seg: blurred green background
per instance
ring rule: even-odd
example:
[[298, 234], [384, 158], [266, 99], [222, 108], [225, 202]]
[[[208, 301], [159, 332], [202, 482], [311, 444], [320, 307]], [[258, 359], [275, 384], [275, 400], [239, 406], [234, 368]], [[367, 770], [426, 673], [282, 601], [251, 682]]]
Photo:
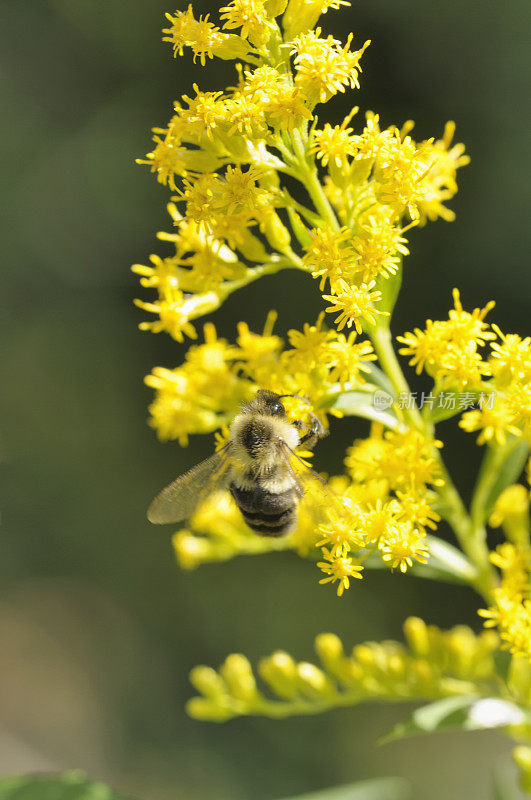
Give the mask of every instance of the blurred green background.
[[[1, 573], [0, 772], [79, 768], [145, 800], [270, 800], [371, 776], [402, 775], [412, 779], [417, 798], [490, 798], [490, 768], [509, 769], [510, 743], [497, 734], [443, 735], [377, 747], [374, 740], [405, 713], [405, 708], [369, 706], [281, 722], [243, 718], [221, 726], [188, 720], [182, 707], [192, 692], [186, 674], [195, 663], [218, 664], [229, 651], [243, 651], [253, 660], [279, 647], [309, 659], [314, 635], [326, 629], [339, 633], [348, 647], [362, 639], [400, 637], [402, 620], [411, 613], [446, 627], [462, 620], [479, 627], [473, 593], [394, 574], [370, 574], [339, 601], [329, 587], [319, 587], [314, 566], [289, 555], [242, 559], [183, 575], [173, 563], [169, 529], [154, 529], [145, 522], [145, 506], [160, 486], [211, 451], [211, 437], [193, 440], [187, 450], [158, 443], [145, 423], [150, 394], [141, 379], [156, 364], [172, 366], [181, 362], [184, 350], [167, 337], [142, 334], [135, 328], [142, 315], [131, 305], [139, 290], [128, 265], [164, 248], [153, 240], [155, 231], [169, 228], [164, 208], [169, 193], [133, 160], [150, 149], [150, 127], [167, 122], [172, 102], [196, 80], [204, 90], [234, 82], [231, 65], [210, 62], [202, 72], [188, 57], [173, 62], [169, 46], [159, 41], [165, 0], [2, 0], [0, 91], [3, 111], [3, 285]], [[374, 41], [365, 56], [361, 93], [347, 99], [380, 112], [385, 125], [414, 118], [419, 139], [441, 133], [445, 120], [454, 118], [473, 162], [461, 172], [455, 224], [438, 223], [412, 233], [404, 287], [393, 325], [397, 333], [448, 311], [451, 287], [458, 284], [467, 307], [499, 301], [492, 318], [511, 331], [529, 334], [529, 224], [526, 203], [531, 163], [528, 92], [530, 4], [524, 0], [449, 0], [444, 4], [419, 0], [356, 0], [354, 7], [326, 17], [326, 27], [340, 36], [352, 28], [358, 42]], [[315, 317], [321, 305], [316, 285], [300, 274], [269, 278], [235, 296], [213, 318], [223, 335], [232, 336], [244, 303], [248, 322], [261, 328], [268, 307], [278, 308], [280, 332]], [[447, 456], [466, 495], [478, 459], [472, 440], [446, 422]], [[319, 451], [319, 468], [338, 472], [344, 447], [366, 428], [361, 422], [338, 423]], [[330, 102], [323, 118], [344, 113], [347, 100]], [[196, 11], [214, 10], [202, 2]]]

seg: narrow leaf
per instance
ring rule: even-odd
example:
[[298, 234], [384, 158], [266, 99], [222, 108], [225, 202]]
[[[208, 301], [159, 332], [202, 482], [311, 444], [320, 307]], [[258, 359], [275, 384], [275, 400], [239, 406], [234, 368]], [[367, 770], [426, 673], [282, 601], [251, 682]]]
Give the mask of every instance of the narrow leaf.
[[408, 720], [399, 724], [388, 734], [381, 739], [381, 743], [386, 743], [393, 740], [429, 732], [448, 730], [460, 730], [465, 731], [496, 728], [511, 725], [527, 723], [531, 722], [531, 714], [514, 703], [497, 697], [483, 698], [473, 695], [464, 695], [444, 699], [421, 707], [415, 710]]
[[[511, 439], [501, 449], [497, 447], [489, 448], [483, 460], [477, 482], [472, 505], [472, 512], [476, 511], [483, 523], [487, 520], [497, 499], [504, 490], [518, 479], [522, 472], [529, 452], [529, 444], [525, 441]], [[487, 493], [483, 492], [482, 488], [492, 471], [495, 477], [489, 483]], [[505, 451], [506, 455], [499, 467], [496, 462]]]
[[329, 407], [342, 411], [345, 415], [357, 416], [382, 423], [385, 426], [394, 430], [401, 428], [402, 424], [397, 418], [392, 410], [393, 397], [383, 390], [377, 390], [373, 393], [369, 393], [360, 391], [347, 391], [338, 395], [333, 401]]
[[382, 297], [378, 305], [378, 310], [390, 314], [387, 318], [387, 324], [393, 311], [402, 283], [402, 260], [400, 260], [396, 273], [385, 277], [383, 274], [378, 277], [375, 288], [381, 292]]
[[[463, 394], [455, 390], [446, 390], [435, 396], [429, 415], [429, 421], [434, 424], [451, 418], [461, 413], [466, 410], [468, 406], [463, 406]], [[467, 394], [472, 398], [471, 403], [475, 402], [475, 399], [479, 396], [479, 392], [475, 391], [468, 391]]]
[[[430, 556], [426, 565], [414, 562], [408, 572], [418, 577], [435, 580], [439, 580], [452, 583], [463, 583], [468, 584], [476, 578], [476, 571], [474, 567], [462, 553], [452, 545], [428, 533], [426, 540]], [[389, 569], [388, 565], [383, 562], [379, 553], [375, 552], [364, 561], [364, 567], [371, 569]]]
[[392, 383], [386, 374], [372, 362], [363, 362], [364, 367], [368, 368], [369, 372], [365, 373], [367, 381], [372, 384], [385, 391], [394, 398], [396, 398], [396, 393]]

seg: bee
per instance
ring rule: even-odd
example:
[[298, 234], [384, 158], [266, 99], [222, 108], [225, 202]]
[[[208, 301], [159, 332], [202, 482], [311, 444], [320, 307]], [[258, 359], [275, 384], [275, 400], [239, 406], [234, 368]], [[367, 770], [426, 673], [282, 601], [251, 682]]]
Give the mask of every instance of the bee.
[[[290, 422], [281, 399], [298, 395], [282, 395], [266, 390], [260, 390], [252, 401], [243, 407], [231, 423], [228, 441], [223, 448], [178, 478], [160, 492], [150, 505], [147, 514], [149, 521], [157, 524], [176, 523], [191, 517], [194, 511], [212, 492], [225, 489], [229, 491], [237, 505], [247, 526], [253, 531], [263, 536], [280, 537], [292, 531], [297, 522], [299, 504], [305, 492], [304, 485], [310, 479], [322, 485], [324, 481], [304, 464], [295, 451], [303, 445], [310, 449], [326, 432], [319, 420], [312, 413], [309, 426], [300, 421]], [[298, 472], [293, 467], [293, 459], [297, 460]], [[300, 464], [305, 467], [301, 473]]]

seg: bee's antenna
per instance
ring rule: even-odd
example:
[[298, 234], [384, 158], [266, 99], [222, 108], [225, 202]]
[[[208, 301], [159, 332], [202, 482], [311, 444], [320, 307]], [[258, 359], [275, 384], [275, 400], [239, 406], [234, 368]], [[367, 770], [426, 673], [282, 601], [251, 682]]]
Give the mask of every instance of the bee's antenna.
[[299, 399], [308, 404], [311, 405], [309, 398], [305, 396], [301, 396], [294, 394], [281, 394], [283, 395], [279, 395], [279, 399], [281, 399], [285, 397], [296, 398], [294, 399]]

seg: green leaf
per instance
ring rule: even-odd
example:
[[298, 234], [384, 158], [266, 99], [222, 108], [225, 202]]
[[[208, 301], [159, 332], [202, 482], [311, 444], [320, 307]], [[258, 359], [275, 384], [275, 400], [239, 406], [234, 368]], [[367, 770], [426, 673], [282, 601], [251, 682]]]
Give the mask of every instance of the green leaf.
[[[463, 394], [453, 389], [449, 389], [435, 396], [436, 400], [430, 410], [429, 417], [429, 421], [434, 424], [451, 418], [467, 410], [467, 408], [461, 405]], [[479, 396], [479, 391], [468, 391], [467, 394], [474, 398], [471, 402], [475, 402]], [[443, 402], [450, 407], [444, 407], [441, 405]]]
[[396, 273], [386, 277], [382, 274], [377, 278], [375, 289], [380, 291], [382, 295], [381, 301], [377, 304], [378, 311], [386, 312], [389, 316], [380, 318], [388, 325], [402, 284], [402, 258], [399, 263]]
[[119, 794], [103, 784], [88, 781], [82, 772], [75, 770], [61, 774], [13, 776], [0, 779], [0, 800], [132, 800], [124, 795]]
[[348, 785], [337, 787], [284, 799], [285, 800], [408, 800], [411, 796], [410, 786], [403, 778], [381, 778], [383, 779], [368, 780]]
[[374, 163], [375, 158], [370, 157], [366, 158], [362, 158], [353, 160], [349, 168], [348, 175], [348, 182], [351, 184], [360, 184], [367, 180], [369, 176]]
[[[430, 556], [426, 565], [415, 563], [407, 572], [419, 577], [455, 583], [461, 583], [470, 584], [477, 576], [476, 569], [459, 549], [435, 536], [428, 534], [426, 538]], [[364, 568], [388, 569], [388, 565], [383, 562], [379, 554], [375, 552], [364, 561]]]
[[509, 651], [498, 649], [493, 653], [493, 657], [495, 665], [496, 673], [506, 684], [509, 679], [509, 672], [512, 661], [512, 657]]
[[303, 248], [309, 245], [311, 241], [311, 236], [310, 232], [302, 220], [299, 214], [292, 208], [288, 206], [287, 211], [291, 227], [299, 243]]
[[396, 393], [392, 383], [386, 374], [372, 362], [363, 362], [363, 366], [370, 371], [365, 373], [367, 382], [374, 385], [378, 388], [382, 389], [394, 398], [396, 399]]
[[394, 430], [398, 429], [402, 425], [392, 410], [393, 397], [384, 390], [378, 389], [372, 393], [361, 391], [348, 391], [338, 394], [328, 407], [342, 411], [345, 415], [357, 416], [374, 421], [380, 422], [385, 426]]
[[498, 697], [491, 697], [483, 698], [476, 695], [465, 695], [444, 699], [421, 707], [415, 710], [407, 722], [400, 723], [388, 734], [381, 739], [380, 743], [386, 743], [390, 741], [424, 733], [448, 730], [460, 730], [464, 731], [490, 729], [531, 722], [531, 713], [516, 704]]
[[488, 449], [483, 460], [477, 481], [472, 504], [472, 515], [477, 519], [481, 519], [482, 524], [487, 520], [497, 499], [504, 490], [518, 479], [522, 472], [529, 452], [529, 446], [526, 441], [512, 438], [507, 440], [505, 445], [492, 447]]
[[454, 578], [460, 582], [469, 583], [475, 580], [477, 576], [477, 571], [474, 566], [459, 549], [436, 536], [428, 534], [426, 538], [430, 555], [426, 569], [431, 570], [443, 579], [447, 579]]

